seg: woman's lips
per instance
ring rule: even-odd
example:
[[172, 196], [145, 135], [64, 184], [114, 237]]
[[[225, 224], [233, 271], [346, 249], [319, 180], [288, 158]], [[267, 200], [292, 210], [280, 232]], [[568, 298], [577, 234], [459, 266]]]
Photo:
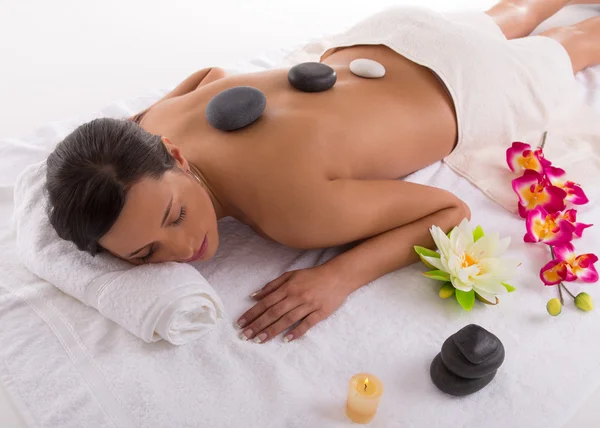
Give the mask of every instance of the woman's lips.
[[201, 246], [197, 253], [191, 258], [187, 260], [183, 261], [186, 262], [186, 263], [196, 261], [202, 258], [205, 253], [207, 249], [208, 245], [207, 237], [205, 235], [205, 237]]

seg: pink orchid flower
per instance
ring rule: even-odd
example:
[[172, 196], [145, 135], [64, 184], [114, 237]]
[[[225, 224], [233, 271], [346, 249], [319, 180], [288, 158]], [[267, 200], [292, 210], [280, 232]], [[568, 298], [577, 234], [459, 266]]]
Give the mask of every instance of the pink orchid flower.
[[589, 283], [596, 282], [599, 277], [598, 273], [594, 265], [598, 260], [598, 256], [591, 254], [575, 255], [573, 244], [568, 244], [554, 247], [554, 251], [557, 258], [551, 261], [542, 268], [540, 272], [540, 277], [545, 285], [554, 285], [564, 281], [573, 281], [577, 279]]
[[528, 169], [541, 173], [543, 172], [544, 166], [550, 166], [550, 162], [543, 157], [542, 149], [532, 150], [530, 145], [522, 142], [513, 142], [511, 147], [506, 152], [506, 160], [509, 167], [514, 173], [520, 173]]
[[577, 210], [573, 209], [570, 209], [565, 211], [558, 214], [558, 216], [562, 218], [572, 224], [574, 228], [573, 234], [578, 238], [581, 238], [584, 230], [594, 225], [593, 224], [576, 223], [577, 215]]
[[543, 267], [540, 271], [540, 277], [543, 282], [546, 286], [550, 286], [558, 284], [563, 281], [572, 281], [576, 279], [575, 275], [574, 275], [569, 271], [569, 267], [567, 262], [558, 260], [552, 260]]
[[524, 242], [533, 243], [541, 242], [553, 246], [565, 244], [571, 241], [574, 237], [580, 238], [586, 228], [591, 227], [591, 224], [576, 223], [577, 210], [571, 209], [562, 212], [558, 212], [550, 214], [541, 207], [538, 207], [528, 213], [526, 224], [527, 233], [524, 238]]
[[561, 213], [549, 214], [543, 207], [539, 206], [528, 213], [526, 224], [526, 228], [527, 232], [524, 238], [524, 242], [534, 243], [541, 242], [552, 246], [565, 244], [570, 242], [573, 238], [575, 228], [573, 224], [561, 217]]
[[551, 184], [566, 191], [567, 194], [566, 201], [570, 202], [576, 205], [582, 205], [588, 203], [589, 200], [581, 187], [577, 184], [564, 178], [566, 173], [563, 169], [551, 166], [544, 167], [546, 176]]
[[569, 243], [569, 244], [558, 246], [554, 248], [555, 254], [558, 260], [562, 260], [568, 263], [570, 272], [577, 277], [576, 278], [584, 282], [596, 282], [599, 277], [598, 273], [595, 268], [594, 263], [598, 262], [598, 257], [594, 254], [585, 254], [577, 256], [574, 251], [573, 245]]
[[548, 213], [552, 213], [563, 210], [565, 206], [566, 191], [558, 187], [552, 185], [548, 185], [541, 174], [532, 170], [525, 170], [524, 176], [512, 180], [512, 185], [513, 189], [519, 198], [519, 214], [526, 219], [529, 212], [539, 206], [545, 209]]

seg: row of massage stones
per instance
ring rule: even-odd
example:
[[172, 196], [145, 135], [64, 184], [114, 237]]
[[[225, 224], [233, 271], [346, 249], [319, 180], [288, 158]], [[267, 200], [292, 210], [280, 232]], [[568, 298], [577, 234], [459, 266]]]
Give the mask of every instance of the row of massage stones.
[[[211, 126], [224, 131], [234, 131], [250, 125], [262, 115], [266, 106], [266, 98], [263, 92], [250, 86], [239, 86], [222, 91], [210, 100], [206, 109], [206, 116]], [[314, 62], [306, 62], [292, 67], [288, 73], [288, 79], [291, 85], [298, 90], [311, 93], [322, 92], [330, 89], [335, 85], [337, 78], [335, 70], [325, 64]], [[368, 59], [355, 59], [349, 65], [350, 71], [357, 76], [365, 78], [382, 78], [385, 74], [385, 67], [378, 62]]]

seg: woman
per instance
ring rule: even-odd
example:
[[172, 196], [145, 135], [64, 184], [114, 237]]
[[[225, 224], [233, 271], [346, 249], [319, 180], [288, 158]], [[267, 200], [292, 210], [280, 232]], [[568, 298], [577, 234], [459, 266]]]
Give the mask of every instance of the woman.
[[[527, 36], [534, 28], [569, 2], [562, 0], [504, 0], [479, 17], [493, 34], [495, 39], [466, 24], [452, 23], [431, 12], [400, 9], [377, 17], [398, 31], [416, 19], [426, 27], [420, 37], [436, 37], [439, 57], [445, 55], [444, 43], [459, 43], [458, 49], [476, 51], [458, 58], [450, 71], [441, 64], [426, 66], [399, 54], [389, 43], [362, 45], [343, 38], [323, 55], [322, 61], [337, 71], [338, 81], [332, 90], [315, 94], [299, 92], [289, 86], [286, 69], [244, 75], [228, 76], [219, 68], [197, 71], [157, 103], [130, 120], [99, 119], [81, 126], [65, 139], [48, 158], [47, 188], [50, 202], [49, 219], [60, 236], [93, 254], [102, 249], [134, 264], [170, 261], [190, 262], [212, 258], [219, 244], [217, 220], [230, 215], [253, 228], [259, 235], [290, 247], [306, 249], [353, 243], [354, 247], [320, 266], [286, 273], [252, 295], [258, 302], [238, 320], [242, 338], [265, 342], [290, 328], [284, 340], [294, 340], [335, 311], [351, 292], [383, 275], [417, 261], [412, 246], [433, 246], [428, 229], [435, 224], [448, 231], [470, 214], [468, 207], [454, 195], [441, 189], [396, 180], [462, 150], [469, 140], [479, 139], [478, 122], [460, 119], [486, 101], [490, 107], [501, 102], [516, 103], [509, 91], [494, 89], [494, 81], [484, 81], [484, 86], [466, 85], [460, 72], [466, 65], [493, 75], [505, 59], [486, 54], [488, 41], [510, 60], [513, 50], [536, 47], [553, 61], [547, 65], [569, 73], [565, 80], [573, 81], [573, 73], [600, 62], [600, 18], [591, 19], [573, 27], [550, 30], [540, 37], [506, 41]], [[254, 86], [267, 96], [267, 108], [260, 120], [243, 130], [227, 133], [211, 128], [205, 117], [205, 106], [217, 93], [234, 86]], [[385, 79], [360, 79], [350, 73], [347, 66], [354, 58], [370, 58], [383, 64], [387, 71]], [[545, 70], [531, 68], [533, 90], [544, 96]], [[523, 116], [522, 112], [506, 107], [506, 114]], [[436, 22], [449, 33], [440, 37]], [[453, 32], [462, 34], [455, 42]]]

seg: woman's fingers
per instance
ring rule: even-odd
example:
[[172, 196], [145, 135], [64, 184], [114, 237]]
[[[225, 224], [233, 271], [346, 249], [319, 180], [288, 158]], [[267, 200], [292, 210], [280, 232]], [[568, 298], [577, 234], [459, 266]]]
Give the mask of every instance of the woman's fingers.
[[[348, 293], [345, 289], [339, 287], [335, 280], [335, 276], [319, 268], [311, 268], [291, 272], [287, 272], [268, 284], [254, 296], [260, 301], [238, 319], [238, 327], [243, 329], [240, 338], [245, 339], [253, 339], [260, 344], [271, 339], [287, 329], [286, 341], [294, 340], [305, 334], [309, 329], [332, 313], [342, 304]], [[330, 287], [323, 285], [333, 281]]]
[[[240, 336], [243, 339], [250, 339], [256, 337], [268, 327], [275, 323], [279, 320], [286, 316], [296, 308], [301, 305], [301, 302], [295, 299], [290, 298], [286, 298], [271, 306], [253, 321], [249, 323]], [[269, 296], [254, 306], [255, 308], [261, 306], [264, 302], [268, 300], [270, 296]], [[259, 343], [265, 339], [265, 336], [261, 336]], [[292, 322], [288, 327], [293, 324]]]
[[278, 288], [286, 282], [291, 276], [294, 272], [287, 272], [272, 281], [268, 283], [262, 288], [256, 291], [249, 296], [256, 300], [260, 300]]
[[275, 322], [264, 329], [255, 335], [254, 340], [257, 343], [263, 343], [270, 340], [300, 321], [311, 313], [311, 308], [306, 305], [301, 305], [292, 310], [284, 315]]
[[289, 342], [298, 338], [302, 336], [311, 328], [319, 322], [326, 318], [320, 311], [316, 311], [311, 313], [296, 327], [291, 330], [285, 335], [284, 340], [285, 342]]
[[237, 321], [237, 328], [243, 328], [247, 326], [254, 321], [263, 314], [270, 308], [285, 299], [285, 294], [280, 290], [276, 290], [269, 294], [259, 302], [255, 304], [252, 308], [243, 314]]

